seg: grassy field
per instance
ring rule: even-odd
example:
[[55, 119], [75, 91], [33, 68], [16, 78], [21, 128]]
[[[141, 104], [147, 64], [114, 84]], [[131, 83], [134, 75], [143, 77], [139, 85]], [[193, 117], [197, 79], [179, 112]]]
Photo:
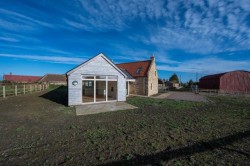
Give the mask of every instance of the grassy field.
[[157, 99], [135, 97], [127, 99], [129, 103], [139, 107], [137, 110], [128, 110], [84, 116], [75, 116], [74, 108], [66, 107], [67, 95], [64, 86], [50, 91], [8, 98], [0, 101], [0, 165], [55, 165], [59, 164], [66, 165], [162, 165], [249, 165], [250, 161], [250, 98], [214, 97], [210, 97], [210, 103], [203, 103]]

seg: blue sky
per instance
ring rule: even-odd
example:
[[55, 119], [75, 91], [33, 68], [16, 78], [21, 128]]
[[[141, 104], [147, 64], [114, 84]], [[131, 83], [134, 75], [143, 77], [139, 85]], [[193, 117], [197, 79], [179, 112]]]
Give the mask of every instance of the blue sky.
[[182, 81], [194, 80], [197, 72], [199, 77], [208, 74], [234, 70], [250, 70], [250, 5], [249, 0], [191, 0], [187, 1], [179, 0], [85, 0], [1, 0], [0, 5], [0, 75], [8, 73], [28, 75], [43, 75], [47, 73], [64, 73], [79, 64], [97, 54], [102, 52], [116, 63], [149, 59], [151, 53], [155, 55], [160, 78], [168, 78], [174, 73], [181, 75]]

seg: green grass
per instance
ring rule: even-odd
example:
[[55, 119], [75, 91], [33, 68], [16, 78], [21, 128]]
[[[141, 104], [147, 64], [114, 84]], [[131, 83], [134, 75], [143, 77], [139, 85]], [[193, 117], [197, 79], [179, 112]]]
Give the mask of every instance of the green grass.
[[[15, 95], [15, 86], [17, 86], [17, 93], [18, 95], [23, 94], [24, 94], [24, 84], [14, 84], [16, 85], [12, 84], [14, 85], [5, 85], [5, 96], [8, 96]], [[38, 88], [35, 89], [35, 87], [32, 87], [30, 90], [30, 85], [33, 85], [31, 84], [25, 84], [25, 93], [29, 93], [37, 91], [40, 91], [40, 89]], [[3, 86], [0, 86], [0, 96], [3, 96]], [[56, 86], [50, 85], [48, 89], [51, 90], [59, 86]]]
[[132, 98], [128, 98], [127, 101], [128, 103], [134, 105], [138, 107], [153, 106], [163, 107], [165, 108], [181, 110], [182, 109], [189, 109], [204, 105], [204, 103], [199, 102], [181, 101], [170, 100], [162, 99], [147, 98], [139, 97], [130, 97]]
[[[0, 101], [1, 107], [5, 109], [0, 112], [0, 120], [3, 124], [0, 132], [4, 136], [0, 145], [0, 149], [10, 149], [0, 153], [0, 165], [9, 165], [17, 163], [21, 165], [58, 165], [62, 163], [65, 165], [99, 165], [103, 164], [126, 165], [228, 165], [246, 165], [250, 162], [249, 158], [250, 140], [249, 128], [250, 110], [250, 99], [241, 97], [210, 97], [207, 103], [197, 102], [179, 101], [163, 99], [155, 99], [143, 97], [129, 97], [127, 102], [138, 107], [138, 109], [104, 113], [84, 116], [75, 116], [73, 108], [65, 106], [59, 101], [65, 99], [66, 87], [58, 87], [56, 86], [51, 88], [46, 97], [36, 96], [32, 97], [26, 96], [18, 99], [17, 97], [7, 101]], [[20, 106], [16, 107], [17, 100]]]

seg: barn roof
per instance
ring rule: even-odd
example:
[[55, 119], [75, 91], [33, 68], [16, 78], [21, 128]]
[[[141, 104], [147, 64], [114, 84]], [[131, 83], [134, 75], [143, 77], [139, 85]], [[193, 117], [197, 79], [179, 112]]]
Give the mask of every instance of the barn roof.
[[145, 61], [141, 61], [125, 63], [117, 64], [115, 65], [122, 69], [124, 69], [133, 77], [146, 77], [150, 66], [151, 64], [151, 60], [147, 60]]
[[66, 80], [66, 75], [64, 74], [47, 74], [43, 76], [39, 81], [40, 82], [66, 82], [67, 78]]
[[248, 72], [249, 74], [249, 71], [239, 70], [235, 70], [237, 71], [233, 71], [221, 73], [210, 75], [205, 76], [201, 78], [200, 79], [200, 80], [211, 79], [217, 79], [228, 73], [240, 71], [241, 72]]
[[224, 72], [226, 73], [222, 73], [210, 75], [205, 76], [201, 78], [200, 79], [200, 80], [209, 79], [215, 79], [219, 78], [228, 72]]
[[3, 79], [7, 81], [16, 82], [36, 82], [43, 77], [39, 76], [33, 76], [17, 75], [4, 75], [4, 78]]

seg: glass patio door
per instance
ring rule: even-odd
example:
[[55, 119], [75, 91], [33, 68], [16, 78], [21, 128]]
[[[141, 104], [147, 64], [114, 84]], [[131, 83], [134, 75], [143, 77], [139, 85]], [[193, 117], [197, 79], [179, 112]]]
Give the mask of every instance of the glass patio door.
[[83, 81], [82, 82], [82, 102], [85, 103], [89, 103], [94, 102], [94, 81], [88, 80], [90, 81], [85, 80]]
[[96, 103], [101, 102], [116, 101], [117, 99], [117, 76], [103, 76], [83, 75], [82, 78], [82, 103]]

